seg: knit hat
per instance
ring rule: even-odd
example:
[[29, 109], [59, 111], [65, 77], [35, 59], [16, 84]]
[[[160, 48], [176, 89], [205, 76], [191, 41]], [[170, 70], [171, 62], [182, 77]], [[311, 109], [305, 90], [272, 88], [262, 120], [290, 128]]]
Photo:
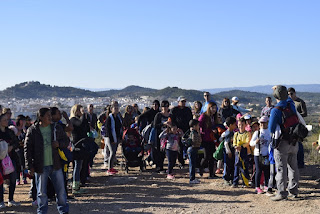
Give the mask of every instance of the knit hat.
[[274, 88], [273, 95], [276, 99], [281, 100], [287, 100], [288, 96], [287, 88], [286, 87], [281, 85], [276, 85], [278, 86], [272, 87]]

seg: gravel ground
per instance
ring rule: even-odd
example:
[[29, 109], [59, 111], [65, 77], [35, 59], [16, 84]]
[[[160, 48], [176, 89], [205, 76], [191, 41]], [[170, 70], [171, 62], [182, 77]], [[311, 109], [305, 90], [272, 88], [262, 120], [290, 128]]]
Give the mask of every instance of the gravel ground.
[[[202, 184], [194, 185], [189, 185], [188, 180], [188, 169], [181, 169], [175, 168], [176, 180], [166, 180], [166, 175], [156, 174], [149, 166], [145, 172], [139, 173], [139, 168], [131, 168], [128, 174], [121, 171], [119, 166], [119, 174], [112, 176], [107, 176], [102, 163], [102, 155], [99, 153], [96, 158], [94, 168], [91, 174], [92, 177], [86, 188], [89, 192], [69, 201], [70, 209], [70, 213], [82, 214], [93, 213], [184, 213], [249, 213], [320, 213], [319, 209], [320, 195], [320, 184], [314, 181], [320, 174], [319, 166], [309, 165], [305, 168], [301, 170], [300, 193], [300, 198], [292, 200], [273, 202], [264, 194], [259, 195], [255, 194], [253, 188], [234, 188], [223, 186], [221, 178], [210, 180], [206, 179], [207, 173], [200, 179]], [[31, 206], [31, 201], [28, 197], [29, 184], [18, 186], [15, 193], [15, 200], [21, 203], [21, 207], [11, 208], [6, 208], [0, 211], [0, 213], [35, 213], [37, 209]], [[49, 213], [57, 213], [55, 202], [49, 202]], [[5, 201], [7, 201], [7, 194], [5, 194]]]

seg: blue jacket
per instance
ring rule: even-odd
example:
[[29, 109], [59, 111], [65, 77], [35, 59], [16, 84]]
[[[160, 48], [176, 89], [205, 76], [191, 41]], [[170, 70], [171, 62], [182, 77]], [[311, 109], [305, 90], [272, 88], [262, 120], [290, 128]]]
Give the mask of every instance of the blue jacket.
[[275, 133], [276, 127], [277, 125], [281, 125], [282, 123], [282, 111], [276, 108], [275, 107], [279, 107], [284, 108], [287, 106], [287, 103], [290, 103], [290, 106], [293, 111], [296, 112], [296, 110], [294, 102], [291, 98], [286, 99], [288, 100], [283, 100], [278, 103], [271, 111], [268, 127], [269, 130], [271, 134]]

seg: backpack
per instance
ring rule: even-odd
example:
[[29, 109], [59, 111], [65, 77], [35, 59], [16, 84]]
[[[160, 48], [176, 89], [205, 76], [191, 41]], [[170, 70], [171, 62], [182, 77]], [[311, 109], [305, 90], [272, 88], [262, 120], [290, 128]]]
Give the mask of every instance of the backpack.
[[301, 141], [307, 136], [308, 132], [307, 128], [299, 122], [299, 119], [297, 115], [290, 107], [290, 103], [287, 103], [287, 106], [284, 108], [278, 107], [274, 107], [276, 108], [282, 112], [282, 124], [280, 125], [281, 131], [281, 135], [280, 139], [288, 140], [290, 142], [294, 142], [294, 146], [297, 141]]
[[190, 137], [190, 132], [191, 134], [190, 130], [187, 130], [184, 134], [181, 140], [182, 144], [187, 148], [191, 146], [192, 146], [192, 139]]

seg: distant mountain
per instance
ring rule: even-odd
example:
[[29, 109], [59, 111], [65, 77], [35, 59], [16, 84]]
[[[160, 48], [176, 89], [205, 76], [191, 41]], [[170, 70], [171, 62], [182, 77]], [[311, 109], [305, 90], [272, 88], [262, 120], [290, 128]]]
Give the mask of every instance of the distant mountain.
[[[208, 91], [211, 93], [218, 93], [224, 91], [239, 90], [252, 92], [256, 92], [268, 94], [272, 93], [272, 89], [271, 88], [275, 85], [263, 85], [265, 86], [258, 85], [260, 86], [244, 87], [237, 87], [221, 88], [207, 89], [203, 89], [203, 91]], [[320, 93], [320, 84], [301, 84], [291, 85], [283, 84], [287, 87], [294, 87], [297, 92], [303, 92]]]

